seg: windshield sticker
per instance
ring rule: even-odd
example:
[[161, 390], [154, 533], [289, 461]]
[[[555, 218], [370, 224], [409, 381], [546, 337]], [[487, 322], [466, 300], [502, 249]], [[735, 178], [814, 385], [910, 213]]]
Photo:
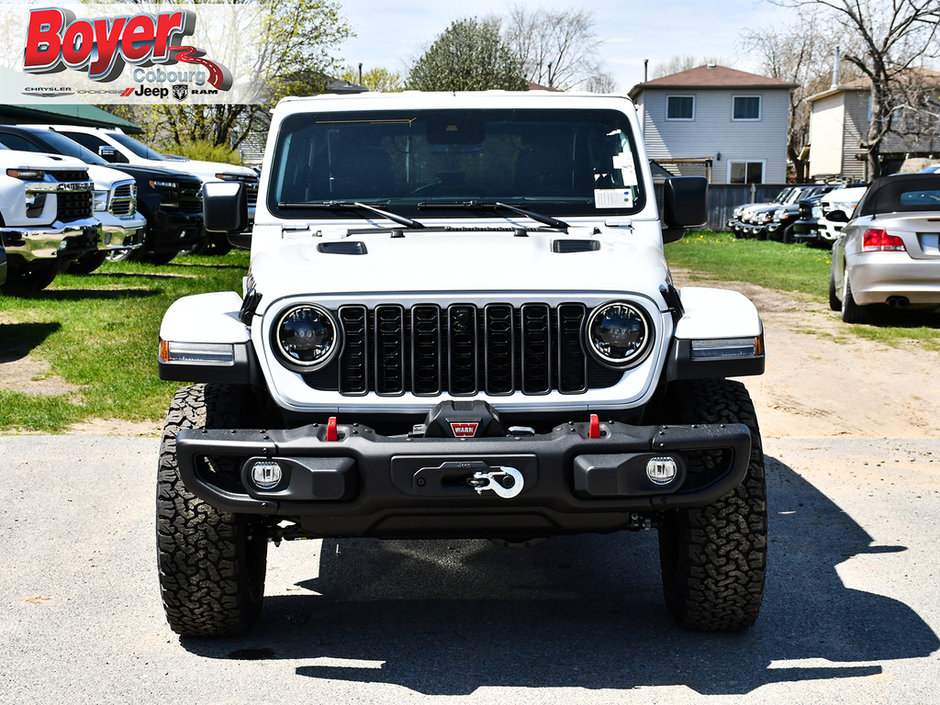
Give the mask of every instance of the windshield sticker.
[[612, 161], [613, 169], [621, 171], [623, 182], [625, 186], [637, 186], [638, 182], [632, 154], [625, 152], [613, 156]]
[[609, 209], [632, 208], [634, 201], [632, 188], [624, 189], [595, 189], [594, 194], [595, 208], [600, 209]]

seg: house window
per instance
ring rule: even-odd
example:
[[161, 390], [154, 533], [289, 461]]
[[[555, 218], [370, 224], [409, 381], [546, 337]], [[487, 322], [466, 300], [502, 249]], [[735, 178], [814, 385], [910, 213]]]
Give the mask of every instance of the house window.
[[666, 120], [694, 120], [694, 96], [667, 96], [667, 105]]
[[729, 161], [729, 183], [763, 183], [763, 173], [764, 163], [761, 161]]
[[760, 96], [733, 96], [733, 120], [761, 120], [761, 100]]

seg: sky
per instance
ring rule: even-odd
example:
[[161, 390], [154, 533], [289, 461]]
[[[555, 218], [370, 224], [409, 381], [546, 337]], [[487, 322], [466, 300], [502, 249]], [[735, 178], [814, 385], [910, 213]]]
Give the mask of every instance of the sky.
[[454, 20], [470, 17], [507, 16], [510, 4], [520, 4], [528, 8], [582, 8], [593, 11], [596, 35], [602, 40], [599, 50], [604, 67], [616, 78], [618, 90], [625, 92], [644, 79], [643, 62], [648, 58], [650, 70], [674, 56], [721, 57], [723, 64], [743, 71], [760, 72], [759, 59], [743, 54], [739, 38], [745, 30], [787, 24], [787, 11], [765, 0], [618, 0], [577, 2], [569, 0], [390, 0], [338, 0], [351, 27], [357, 36], [344, 43], [338, 53], [346, 64], [355, 67], [362, 61], [364, 71], [379, 66], [406, 76], [408, 67]]

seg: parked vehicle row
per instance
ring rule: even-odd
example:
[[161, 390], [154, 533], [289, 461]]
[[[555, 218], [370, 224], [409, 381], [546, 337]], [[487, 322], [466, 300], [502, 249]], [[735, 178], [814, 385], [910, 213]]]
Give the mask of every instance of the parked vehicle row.
[[[245, 185], [252, 211], [258, 175], [246, 167], [163, 156], [117, 130], [72, 126], [0, 125], [0, 163], [4, 167], [0, 201], [1, 246], [5, 248], [4, 289], [37, 291], [50, 284], [58, 272], [89, 273], [107, 259], [133, 258], [157, 264], [166, 264], [181, 251], [192, 250], [223, 254], [231, 247], [222, 235], [211, 238], [203, 226], [202, 184], [215, 181], [236, 181]], [[72, 231], [75, 220], [89, 221], [79, 226], [88, 242], [81, 244]]]
[[781, 190], [772, 202], [745, 204], [736, 208], [727, 224], [728, 229], [738, 238], [770, 239], [785, 242], [792, 242], [794, 235], [794, 225], [799, 215], [799, 205], [802, 200], [818, 197], [834, 189], [835, 185], [805, 185], [788, 187]]

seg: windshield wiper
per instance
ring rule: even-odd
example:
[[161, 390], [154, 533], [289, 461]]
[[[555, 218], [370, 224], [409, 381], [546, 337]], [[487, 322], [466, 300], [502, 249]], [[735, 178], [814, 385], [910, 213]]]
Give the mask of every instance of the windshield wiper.
[[423, 229], [427, 227], [418, 221], [360, 202], [352, 201], [326, 201], [324, 202], [279, 202], [278, 207], [282, 209], [318, 209], [359, 211], [366, 210], [382, 216], [394, 222], [411, 229]]
[[557, 229], [567, 231], [570, 226], [565, 222], [558, 219], [513, 205], [496, 201], [471, 200], [470, 201], [447, 203], [423, 202], [418, 204], [418, 209], [451, 208], [457, 208], [473, 210], [492, 210], [505, 209]]

